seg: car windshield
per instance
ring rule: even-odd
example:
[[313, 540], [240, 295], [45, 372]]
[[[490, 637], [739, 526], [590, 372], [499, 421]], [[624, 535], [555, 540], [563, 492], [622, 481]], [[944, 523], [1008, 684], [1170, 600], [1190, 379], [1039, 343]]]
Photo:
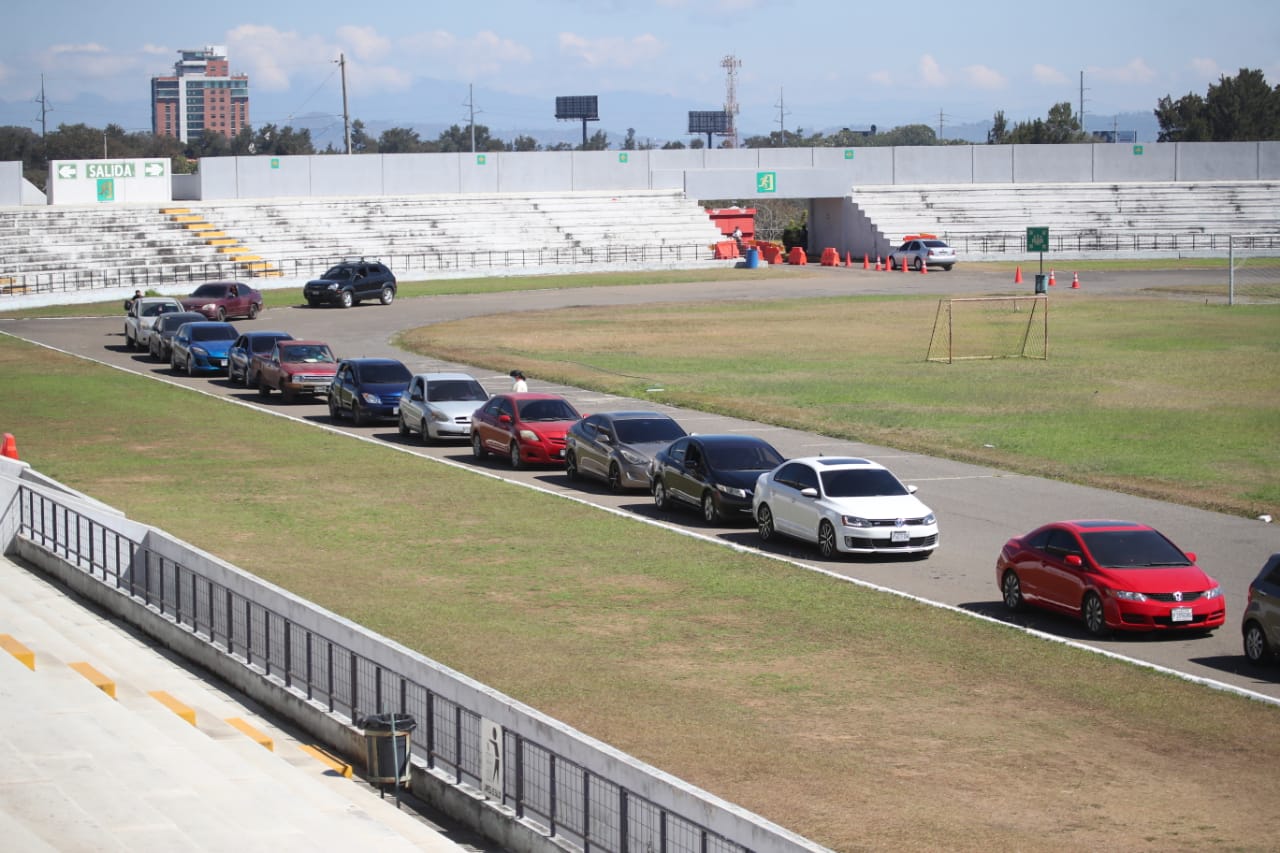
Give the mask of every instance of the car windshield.
[[908, 491], [896, 477], [888, 471], [881, 469], [847, 469], [820, 472], [824, 494], [831, 497], [870, 497], [907, 495]]
[[411, 380], [412, 376], [407, 367], [398, 363], [379, 363], [365, 365], [361, 370], [361, 379], [367, 383], [402, 383], [406, 384]]
[[174, 332], [182, 325], [186, 323], [202, 319], [203, 315], [188, 313], [172, 314], [168, 316], [164, 316], [157, 322], [161, 332]]
[[281, 349], [280, 355], [281, 361], [292, 362], [323, 363], [329, 363], [334, 361], [332, 354], [326, 346], [304, 345], [302, 346], [293, 346]]
[[1117, 568], [1173, 567], [1192, 565], [1185, 555], [1163, 536], [1154, 530], [1130, 530], [1085, 532], [1082, 537], [1086, 546], [1099, 566]]
[[260, 353], [269, 352], [280, 338], [268, 336], [256, 336], [249, 338], [250, 350], [255, 353]]
[[343, 267], [334, 267], [327, 271], [321, 278], [331, 280], [345, 280], [351, 277], [351, 269]]
[[672, 441], [685, 435], [685, 431], [673, 420], [666, 418], [646, 418], [644, 419], [621, 419], [614, 422], [617, 439], [622, 444], [639, 444]]
[[193, 327], [191, 336], [192, 340], [206, 341], [227, 340], [234, 340], [237, 334], [234, 327], [218, 325], [220, 326], [197, 326]]
[[214, 298], [221, 297], [228, 291], [226, 285], [218, 284], [205, 284], [197, 288], [192, 295], [194, 297], [210, 297]]
[[427, 382], [427, 398], [435, 402], [458, 401], [483, 401], [489, 398], [481, 384], [474, 380], [439, 380]]
[[555, 421], [576, 420], [581, 416], [567, 401], [558, 399], [533, 399], [519, 401], [518, 406], [520, 420], [525, 422], [540, 421], [546, 422]]
[[178, 310], [170, 303], [152, 303], [143, 307], [142, 316], [157, 316], [165, 312]]
[[709, 463], [713, 468], [720, 470], [765, 470], [774, 468], [786, 461], [771, 447], [765, 444], [748, 443], [736, 444], [717, 444], [706, 445], [704, 449]]

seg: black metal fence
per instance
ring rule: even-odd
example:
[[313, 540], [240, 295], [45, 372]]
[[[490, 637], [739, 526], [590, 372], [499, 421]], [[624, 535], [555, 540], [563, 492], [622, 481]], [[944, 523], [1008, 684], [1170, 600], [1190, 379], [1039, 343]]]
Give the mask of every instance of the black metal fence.
[[[365, 714], [394, 712], [412, 715], [419, 724], [412, 733], [412, 752], [459, 783], [481, 789], [481, 715], [440, 695], [407, 674], [392, 671], [173, 560], [163, 556], [107, 526], [28, 486], [19, 487], [19, 535], [101, 582], [129, 595], [139, 605], [152, 609], [201, 640], [234, 657], [351, 724]], [[543, 827], [549, 835], [581, 850], [623, 853], [750, 853], [750, 849], [666, 809], [517, 732], [506, 730], [503, 741], [504, 803], [520, 817]]]
[[[1234, 240], [1235, 249], [1280, 250], [1280, 233], [1259, 235], [1208, 234], [1196, 232], [1174, 233], [1113, 233], [1082, 231], [1050, 234], [1049, 251], [1054, 253], [1071, 252], [1082, 258], [1093, 252], [1220, 252], [1225, 257]], [[941, 238], [962, 254], [1027, 254], [1026, 231], [979, 234], [939, 234]]]
[[[270, 278], [313, 278], [349, 256], [333, 255], [256, 261], [248, 263], [222, 259], [170, 265], [161, 264], [97, 269], [78, 269], [6, 274], [0, 271], [0, 296], [105, 289], [154, 289], [183, 287], [207, 281]], [[437, 273], [474, 271], [478, 276], [494, 270], [536, 270], [547, 267], [597, 266], [607, 264], [666, 264], [712, 260], [715, 254], [709, 245], [608, 245], [600, 247], [569, 247], [472, 251], [426, 251], [377, 254], [376, 259], [386, 264], [402, 278]]]

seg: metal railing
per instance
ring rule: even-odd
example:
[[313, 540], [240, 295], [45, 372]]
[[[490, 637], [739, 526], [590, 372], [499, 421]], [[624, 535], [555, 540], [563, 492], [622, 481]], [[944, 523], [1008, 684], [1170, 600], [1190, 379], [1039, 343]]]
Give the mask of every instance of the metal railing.
[[[105, 289], [155, 289], [184, 286], [207, 281], [285, 277], [292, 278], [312, 278], [350, 255], [337, 254], [240, 262], [219, 259], [168, 265], [124, 266], [111, 269], [72, 269], [37, 272], [0, 272], [0, 296]], [[715, 254], [709, 244], [657, 244], [464, 251], [431, 250], [369, 254], [392, 268], [402, 280], [417, 274], [475, 271], [478, 276], [490, 271], [626, 264], [665, 264], [713, 260]]]
[[[1075, 231], [1061, 233], [1051, 232], [1049, 250], [1054, 253], [1073, 252], [1085, 257], [1092, 252], [1226, 252], [1232, 244], [1232, 235], [1195, 232], [1122, 233], [1118, 232]], [[971, 254], [1029, 254], [1025, 231], [976, 234], [966, 233], [948, 234], [943, 232], [938, 235], [959, 252]], [[1249, 235], [1247, 248], [1263, 250], [1280, 250], [1280, 233]], [[1241, 248], [1241, 236], [1234, 237], [1236, 248]]]
[[[316, 631], [304, 627], [54, 499], [25, 485], [18, 487], [19, 535], [97, 580], [129, 595], [138, 605], [152, 609], [186, 631], [351, 724], [366, 714], [395, 712], [412, 715], [419, 724], [412, 734], [412, 753], [452, 776], [455, 784], [481, 789], [480, 714], [440, 695], [405, 673], [393, 672]], [[751, 853], [746, 847], [660, 805], [514, 731], [503, 730], [504, 805], [568, 845], [587, 851], [666, 853]]]

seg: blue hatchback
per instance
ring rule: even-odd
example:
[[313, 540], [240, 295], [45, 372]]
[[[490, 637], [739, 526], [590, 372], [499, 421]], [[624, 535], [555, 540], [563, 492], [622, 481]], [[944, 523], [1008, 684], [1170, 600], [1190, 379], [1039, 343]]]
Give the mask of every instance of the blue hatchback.
[[236, 328], [228, 322], [203, 321], [187, 323], [179, 327], [171, 343], [170, 367], [173, 372], [185, 371], [190, 377], [200, 373], [219, 373], [226, 370], [228, 361], [228, 351], [238, 335]]
[[412, 377], [408, 368], [399, 360], [380, 358], [354, 358], [341, 361], [329, 390], [328, 401], [331, 419], [336, 420], [348, 413], [357, 427], [376, 419], [398, 419], [400, 401]]

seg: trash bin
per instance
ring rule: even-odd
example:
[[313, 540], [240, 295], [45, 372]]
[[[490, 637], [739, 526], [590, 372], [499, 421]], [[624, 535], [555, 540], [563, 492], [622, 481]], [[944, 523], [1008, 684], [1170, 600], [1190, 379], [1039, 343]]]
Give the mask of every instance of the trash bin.
[[751, 269], [755, 269], [759, 267], [760, 263], [760, 255], [759, 248], [748, 248], [746, 252], [746, 268]]
[[1047, 276], [1044, 274], [1036, 274], [1035, 277], [1034, 292], [1037, 294], [1047, 294]]
[[410, 734], [416, 727], [416, 721], [412, 715], [388, 713], [363, 716], [357, 723], [363, 729], [366, 740], [368, 781], [380, 784], [389, 783], [400, 785], [409, 779]]

